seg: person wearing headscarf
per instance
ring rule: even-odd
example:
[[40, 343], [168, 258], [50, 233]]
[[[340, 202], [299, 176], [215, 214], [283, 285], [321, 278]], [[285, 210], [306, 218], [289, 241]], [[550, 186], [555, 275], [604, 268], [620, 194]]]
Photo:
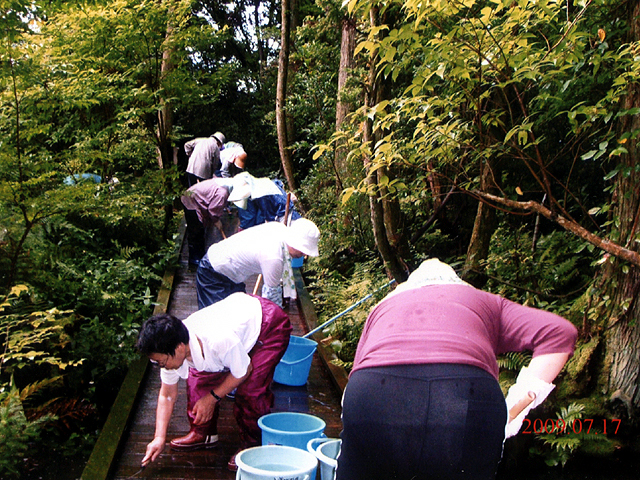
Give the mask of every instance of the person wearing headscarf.
[[[555, 314], [515, 303], [504, 298], [475, 288], [460, 279], [450, 266], [436, 259], [428, 259], [408, 279], [374, 307], [365, 323], [343, 399], [343, 424], [341, 452], [337, 464], [337, 480], [438, 479], [456, 480], [461, 479], [490, 480], [495, 478], [505, 438], [516, 434], [529, 411], [544, 401], [554, 387], [552, 383], [574, 351], [578, 331], [570, 322]], [[522, 370], [505, 399], [498, 382], [497, 354], [525, 350], [534, 352], [530, 364]]]
[[248, 155], [247, 154], [242, 144], [235, 142], [226, 142], [220, 153], [220, 159], [221, 165], [219, 171], [216, 172], [216, 176], [224, 178], [231, 178], [240, 173], [244, 172]]

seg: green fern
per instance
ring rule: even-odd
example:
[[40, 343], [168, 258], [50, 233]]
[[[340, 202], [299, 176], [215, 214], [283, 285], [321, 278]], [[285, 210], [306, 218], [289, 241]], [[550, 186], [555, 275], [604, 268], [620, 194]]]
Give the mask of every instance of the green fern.
[[[604, 454], [611, 453], [615, 447], [615, 442], [610, 439], [596, 428], [590, 428], [586, 432], [582, 427], [582, 419], [584, 406], [574, 402], [566, 407], [562, 407], [557, 415], [556, 426], [551, 433], [541, 433], [535, 434], [535, 438], [541, 443], [530, 450], [531, 455], [542, 456], [546, 464], [550, 466], [564, 465], [579, 451], [591, 454]], [[580, 426], [577, 434], [575, 427], [577, 421]]]
[[140, 251], [140, 247], [130, 246], [123, 246], [115, 239], [114, 243], [118, 251], [120, 257], [126, 260], [131, 260], [138, 251]]
[[[389, 280], [382, 274], [376, 259], [365, 262], [355, 264], [351, 277], [347, 279], [337, 273], [328, 271], [322, 271], [317, 281], [311, 285], [315, 305], [319, 312], [319, 325], [353, 305], [361, 299], [383, 286]], [[361, 333], [368, 314], [375, 304], [391, 291], [391, 288], [384, 288], [368, 300], [342, 316], [324, 330], [332, 339], [331, 346], [340, 360], [342, 366], [350, 370]]]
[[497, 361], [500, 368], [501, 369], [518, 372], [531, 361], [532, 356], [531, 352], [508, 352], [498, 357]]
[[0, 390], [0, 478], [20, 478], [20, 468], [24, 454], [27, 450], [30, 443], [37, 439], [44, 424], [56, 417], [50, 415], [41, 417], [36, 420], [29, 421], [24, 413], [23, 400], [45, 386], [46, 383], [29, 386], [21, 391], [17, 388], [12, 377], [8, 388]]

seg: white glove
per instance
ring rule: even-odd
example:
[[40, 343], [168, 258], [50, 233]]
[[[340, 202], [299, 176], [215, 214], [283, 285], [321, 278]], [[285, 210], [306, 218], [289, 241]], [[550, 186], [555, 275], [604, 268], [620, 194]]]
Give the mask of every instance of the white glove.
[[[548, 383], [529, 373], [526, 366], [521, 371], [517, 378], [516, 383], [509, 388], [506, 400], [508, 414], [507, 423], [505, 429], [505, 439], [517, 434], [520, 429], [525, 418], [529, 411], [541, 404], [555, 387], [554, 384]], [[518, 414], [510, 421], [512, 414]]]

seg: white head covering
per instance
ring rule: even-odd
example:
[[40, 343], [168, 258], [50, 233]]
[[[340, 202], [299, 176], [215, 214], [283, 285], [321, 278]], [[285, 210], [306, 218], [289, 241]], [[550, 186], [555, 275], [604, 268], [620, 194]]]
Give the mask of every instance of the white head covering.
[[411, 273], [407, 281], [401, 284], [386, 297], [412, 289], [418, 288], [429, 285], [454, 284], [459, 284], [470, 285], [459, 278], [455, 271], [452, 267], [436, 258], [432, 258], [422, 262], [418, 269]]
[[304, 254], [310, 256], [317, 257], [319, 254], [318, 245], [320, 234], [318, 227], [311, 221], [305, 218], [301, 218], [294, 221], [287, 229], [286, 235], [284, 240], [286, 244]]

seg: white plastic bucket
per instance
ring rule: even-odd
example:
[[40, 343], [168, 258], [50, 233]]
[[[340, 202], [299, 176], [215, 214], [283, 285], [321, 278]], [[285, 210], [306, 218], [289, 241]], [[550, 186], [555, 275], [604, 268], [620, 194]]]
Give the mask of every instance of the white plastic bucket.
[[341, 446], [341, 439], [321, 438], [316, 438], [309, 441], [307, 445], [307, 449], [309, 452], [314, 454], [319, 461], [321, 477], [321, 480], [334, 480], [337, 466], [337, 459], [339, 455]]
[[308, 452], [294, 447], [270, 445], [246, 449], [236, 454], [236, 463], [238, 467], [235, 480], [315, 480], [318, 461], [316, 457]]

